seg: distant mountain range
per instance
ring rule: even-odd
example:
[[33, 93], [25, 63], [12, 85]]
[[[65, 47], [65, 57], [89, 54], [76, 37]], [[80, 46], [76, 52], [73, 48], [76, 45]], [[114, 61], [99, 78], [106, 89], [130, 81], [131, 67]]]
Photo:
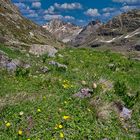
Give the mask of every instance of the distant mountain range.
[[73, 46], [78, 47], [96, 47], [101, 46], [107, 44], [107, 45], [122, 46], [122, 45], [127, 49], [133, 49], [134, 46], [138, 46], [140, 43], [140, 10], [138, 9], [136, 10], [132, 10], [115, 17], [106, 23], [102, 23], [99, 21], [94, 21], [90, 22], [87, 26], [83, 27], [79, 27], [70, 23], [65, 23], [61, 21], [56, 19], [56, 20], [51, 21], [43, 27], [51, 33], [58, 39]]
[[127, 12], [115, 17], [106, 23], [103, 23], [99, 21], [91, 21], [88, 25], [84, 27], [80, 27], [71, 23], [64, 22], [60, 20], [56, 19], [51, 21], [42, 27], [23, 17], [16, 6], [12, 4], [10, 0], [1, 0], [0, 3], [0, 43], [14, 46], [18, 47], [22, 47], [22, 48], [26, 46], [32, 47], [32, 45], [37, 44], [39, 44], [34, 46], [45, 45], [47, 45], [52, 46], [56, 48], [61, 48], [65, 46], [64, 42], [65, 43], [75, 47], [97, 47], [106, 45], [109, 46], [116, 46], [123, 47], [129, 50], [137, 48], [137, 50], [140, 50], [140, 11], [139, 9], [135, 10], [131, 10]]
[[73, 39], [81, 32], [82, 28], [83, 27], [80, 27], [68, 22], [68, 23], [62, 21], [58, 19], [55, 19], [51, 21], [42, 27], [44, 28], [54, 35], [57, 39], [62, 41], [62, 42], [66, 43], [72, 40]]

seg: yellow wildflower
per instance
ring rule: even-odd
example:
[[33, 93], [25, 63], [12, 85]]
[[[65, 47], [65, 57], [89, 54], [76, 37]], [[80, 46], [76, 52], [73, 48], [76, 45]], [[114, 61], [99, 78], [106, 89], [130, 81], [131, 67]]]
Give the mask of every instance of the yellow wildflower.
[[61, 129], [64, 127], [60, 124], [59, 127]]
[[6, 128], [7, 126], [9, 128], [11, 125], [8, 121], [6, 124]]
[[55, 124], [57, 125], [53, 128], [56, 130], [58, 129], [58, 124]]
[[18, 135], [22, 135], [23, 134], [22, 130], [19, 130], [18, 133]]
[[128, 131], [128, 128], [125, 127], [125, 130]]
[[67, 80], [63, 80], [63, 83], [69, 83], [69, 81]]
[[46, 98], [46, 96], [43, 96], [44, 101]]
[[42, 109], [37, 109], [37, 113], [38, 111], [40, 114], [41, 110]]
[[64, 121], [65, 120], [70, 119], [70, 116], [63, 116]]
[[60, 134], [60, 138], [64, 138], [64, 135], [61, 131]]
[[21, 116], [25, 113], [22, 111], [18, 114]]
[[67, 101], [64, 101], [65, 104], [67, 104]]
[[62, 84], [63, 88], [67, 89], [68, 87], [69, 89], [69, 85], [67, 84], [63, 84], [63, 86]]
[[90, 112], [91, 112], [91, 109], [88, 108], [87, 110]]

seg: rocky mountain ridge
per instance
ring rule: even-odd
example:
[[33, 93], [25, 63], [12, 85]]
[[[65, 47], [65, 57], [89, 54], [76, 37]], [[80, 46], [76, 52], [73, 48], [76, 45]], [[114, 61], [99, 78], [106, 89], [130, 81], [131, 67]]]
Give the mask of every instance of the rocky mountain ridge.
[[32, 45], [33, 44], [38, 44], [39, 47], [40, 43], [42, 45], [47, 45], [52, 46], [57, 48], [62, 46], [62, 43], [58, 42], [49, 32], [45, 30], [40, 26], [27, 19], [23, 17], [16, 6], [9, 0], [1, 0], [0, 3], [0, 42], [1, 44], [5, 44], [11, 46], [11, 45], [18, 48], [23, 48], [28, 50]]
[[[75, 37], [71, 42], [72, 45], [77, 46], [82, 46], [97, 47], [103, 45], [119, 46], [123, 46], [127, 49], [133, 49], [134, 46], [139, 45], [140, 45], [139, 39], [140, 37], [140, 10], [138, 9], [136, 10], [131, 10], [127, 12], [115, 17], [105, 24], [99, 24], [93, 25], [93, 27], [89, 24]], [[90, 30], [87, 29], [89, 28]]]
[[82, 28], [83, 27], [80, 27], [68, 22], [68, 23], [62, 21], [58, 19], [55, 19], [51, 21], [42, 27], [44, 28], [51, 33], [53, 33], [51, 34], [57, 38], [57, 39], [62, 41], [62, 42], [66, 43], [70, 41], [74, 38], [81, 32]]

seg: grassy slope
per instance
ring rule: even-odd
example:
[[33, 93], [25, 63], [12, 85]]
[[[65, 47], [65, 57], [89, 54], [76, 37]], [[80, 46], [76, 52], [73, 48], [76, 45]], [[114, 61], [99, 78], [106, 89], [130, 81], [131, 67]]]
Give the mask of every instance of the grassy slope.
[[[15, 52], [11, 50], [0, 47], [0, 49], [6, 52], [11, 57], [20, 57], [29, 63], [29, 61], [32, 65], [29, 77], [11, 76], [7, 74], [4, 70], [0, 70], [0, 138], [1, 140], [24, 139], [22, 140], [29, 138], [34, 140], [43, 139], [47, 140], [56, 139], [56, 140], [61, 139], [59, 135], [62, 131], [66, 140], [94, 140], [106, 138], [113, 139], [117, 138], [123, 140], [140, 139], [139, 134], [130, 129], [124, 129], [116, 114], [112, 112], [111, 116], [105, 120], [98, 116], [98, 106], [91, 106], [89, 103], [90, 99], [81, 100], [72, 98], [72, 95], [77, 92], [80, 88], [85, 87], [80, 83], [84, 79], [87, 83], [87, 87], [92, 87], [92, 82], [97, 82], [100, 78], [104, 78], [114, 82], [119, 80], [125, 82], [128, 91], [126, 93], [136, 94], [136, 92], [140, 91], [140, 62], [129, 60], [125, 57], [118, 54], [112, 53], [107, 51], [103, 52], [96, 51], [92, 49], [73, 49], [75, 48], [61, 50], [59, 53], [63, 55], [63, 58], [59, 57], [53, 58], [55, 60], [68, 66], [67, 72], [47, 65], [52, 58], [47, 58], [45, 63], [42, 63], [42, 57], [38, 58], [32, 56], [29, 58], [25, 56]], [[94, 93], [92, 98], [100, 97], [102, 103], [108, 104], [114, 101], [119, 100], [123, 101], [126, 106], [130, 106], [125, 101], [123, 97], [115, 94], [113, 89], [103, 94], [101, 84]], [[132, 122], [136, 128], [140, 128], [140, 121], [139, 117], [140, 113], [139, 107], [139, 99], [137, 99], [134, 105], [130, 107], [133, 111], [132, 118]], [[35, 73], [42, 64], [47, 66], [52, 70], [46, 74]], [[74, 86], [66, 89], [62, 87], [64, 79], [69, 81], [69, 83]], [[116, 71], [109, 69], [107, 65], [113, 62], [119, 69]], [[70, 120], [63, 120], [63, 115], [70, 115]], [[8, 129], [5, 125], [5, 121], [11, 122], [11, 125]], [[56, 124], [62, 124], [63, 128], [55, 129]], [[22, 136], [18, 136], [18, 130], [22, 130], [23, 132]], [[22, 116], [18, 116], [21, 111], [25, 112]]]

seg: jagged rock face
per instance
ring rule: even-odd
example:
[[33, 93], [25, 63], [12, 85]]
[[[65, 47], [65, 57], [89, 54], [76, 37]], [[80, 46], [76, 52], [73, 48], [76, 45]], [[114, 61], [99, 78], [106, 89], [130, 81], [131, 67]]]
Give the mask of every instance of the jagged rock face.
[[59, 42], [56, 41], [49, 32], [43, 29], [43, 28], [29, 20], [23, 17], [16, 6], [12, 4], [10, 0], [1, 0], [0, 3], [0, 43], [15, 45], [19, 46], [20, 44], [24, 45], [31, 44], [41, 44], [56, 45], [55, 47], [60, 45], [61, 46]]
[[139, 28], [140, 26], [140, 10], [132, 10], [126, 13], [124, 13], [120, 15], [115, 17], [110, 21], [106, 24], [106, 27], [111, 27], [113, 29], [119, 28], [121, 32], [122, 31], [131, 32]]
[[99, 32], [99, 35], [110, 36], [115, 37], [126, 34], [132, 32], [133, 32], [139, 28], [140, 28], [140, 10], [132, 10], [128, 12], [115, 17], [106, 24], [105, 24], [102, 26], [101, 27], [98, 32]]
[[105, 44], [113, 46], [122, 46], [123, 44], [124, 48], [129, 48], [129, 49], [137, 43], [138, 43], [140, 32], [140, 10], [132, 10], [128, 12], [115, 17], [107, 23], [106, 24], [102, 24], [99, 22], [92, 22], [85, 27], [71, 42], [72, 45], [77, 46], [85, 46], [94, 47], [98, 47]]
[[91, 35], [93, 35], [95, 38], [97, 34], [97, 30], [102, 26], [102, 23], [99, 21], [94, 21], [90, 22], [87, 26], [85, 26], [81, 32], [72, 40], [71, 39], [71, 43], [75, 46], [79, 46], [83, 44], [87, 41], [89, 41]]
[[55, 19], [51, 21], [42, 27], [44, 28], [54, 35], [57, 39], [65, 43], [69, 42], [71, 40], [81, 32], [82, 28], [73, 24], [69, 23], [66, 23], [58, 19]]

